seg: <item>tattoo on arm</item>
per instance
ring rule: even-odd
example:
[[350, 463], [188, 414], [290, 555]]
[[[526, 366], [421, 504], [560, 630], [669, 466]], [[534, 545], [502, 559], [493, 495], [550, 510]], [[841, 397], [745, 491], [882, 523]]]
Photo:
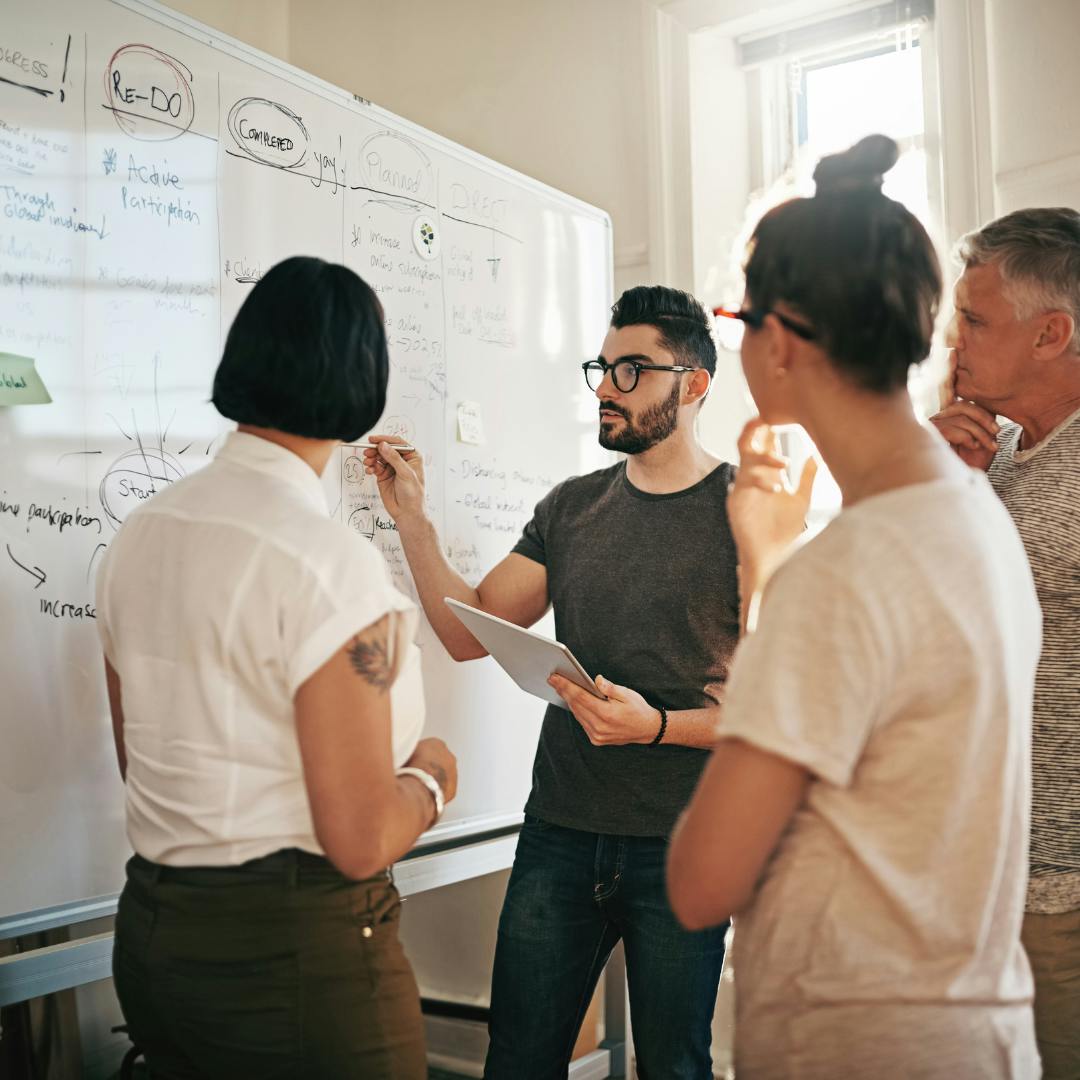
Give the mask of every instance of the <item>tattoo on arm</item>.
[[386, 691], [393, 682], [393, 673], [389, 658], [386, 635], [384, 629], [377, 629], [367, 637], [356, 635], [346, 650], [351, 665], [354, 671], [379, 691]]

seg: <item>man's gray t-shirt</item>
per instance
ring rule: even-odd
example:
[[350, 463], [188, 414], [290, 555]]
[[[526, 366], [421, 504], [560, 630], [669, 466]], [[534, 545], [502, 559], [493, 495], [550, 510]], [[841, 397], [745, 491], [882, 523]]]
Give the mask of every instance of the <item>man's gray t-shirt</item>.
[[[539, 504], [513, 551], [545, 565], [558, 639], [567, 645], [589, 673], [636, 690], [649, 702], [675, 711], [718, 705], [738, 638], [739, 616], [736, 551], [726, 512], [726, 496], [735, 468], [723, 463], [696, 485], [672, 494], [648, 494], [633, 487], [622, 464], [559, 483]], [[692, 793], [709, 754], [706, 750], [670, 745], [594, 746], [570, 712], [549, 704], [540, 737], [527, 812], [550, 823], [586, 831], [635, 836], [668, 836]]]

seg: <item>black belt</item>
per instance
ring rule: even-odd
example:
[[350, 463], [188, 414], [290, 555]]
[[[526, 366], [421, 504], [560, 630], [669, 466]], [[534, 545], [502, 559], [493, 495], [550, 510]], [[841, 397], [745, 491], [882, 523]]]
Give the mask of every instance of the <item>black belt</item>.
[[[209, 885], [284, 876], [294, 879], [298, 876], [312, 876], [349, 881], [326, 857], [294, 848], [286, 848], [244, 863], [222, 866], [169, 866], [152, 862], [137, 854], [130, 859], [127, 867], [138, 876], [149, 879], [154, 883], [165, 881]], [[366, 880], [371, 881], [392, 880], [389, 868]]]

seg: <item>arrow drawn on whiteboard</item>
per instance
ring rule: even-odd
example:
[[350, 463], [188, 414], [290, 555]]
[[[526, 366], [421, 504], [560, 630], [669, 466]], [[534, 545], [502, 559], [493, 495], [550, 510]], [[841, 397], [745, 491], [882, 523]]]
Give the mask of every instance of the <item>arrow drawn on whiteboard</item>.
[[116, 419], [111, 413], [104, 414], [111, 420], [123, 436], [130, 441], [133, 441], [131, 436], [125, 432]]
[[28, 573], [37, 578], [37, 583], [34, 588], [37, 589], [46, 581], [46, 573], [36, 566], [31, 569], [23, 565], [16, 559], [11, 551], [10, 546], [6, 544], [6, 548], [10, 558], [15, 564]]

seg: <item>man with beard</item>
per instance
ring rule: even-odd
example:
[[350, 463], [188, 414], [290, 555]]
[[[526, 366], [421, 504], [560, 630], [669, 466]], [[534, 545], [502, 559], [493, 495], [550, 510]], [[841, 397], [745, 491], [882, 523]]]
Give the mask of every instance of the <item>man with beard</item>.
[[553, 605], [558, 639], [570, 647], [607, 698], [605, 702], [555, 675], [551, 680], [567, 707], [547, 706], [523, 827], [500, 921], [493, 976], [486, 1078], [497, 1080], [566, 1076], [572, 1048], [601, 970], [617, 940], [624, 940], [638, 1074], [644, 1078], [711, 1078], [710, 1027], [722, 965], [726, 925], [698, 933], [682, 930], [671, 911], [665, 894], [664, 869], [668, 837], [706, 762], [740, 625], [736, 557], [724, 504], [734, 469], [706, 452], [697, 440], [694, 422], [715, 370], [716, 352], [706, 311], [690, 294], [655, 285], [627, 290], [616, 303], [599, 358], [583, 365], [587, 382], [599, 400], [599, 443], [628, 456], [612, 467], [561, 482], [541, 501], [514, 550], [473, 589], [448, 565], [424, 508], [422, 462], [413, 451], [400, 456], [381, 436], [366, 454], [388, 511], [394, 517], [422, 604], [440, 640], [457, 661], [486, 654], [443, 601], [448, 595], [524, 627], [534, 624]]

